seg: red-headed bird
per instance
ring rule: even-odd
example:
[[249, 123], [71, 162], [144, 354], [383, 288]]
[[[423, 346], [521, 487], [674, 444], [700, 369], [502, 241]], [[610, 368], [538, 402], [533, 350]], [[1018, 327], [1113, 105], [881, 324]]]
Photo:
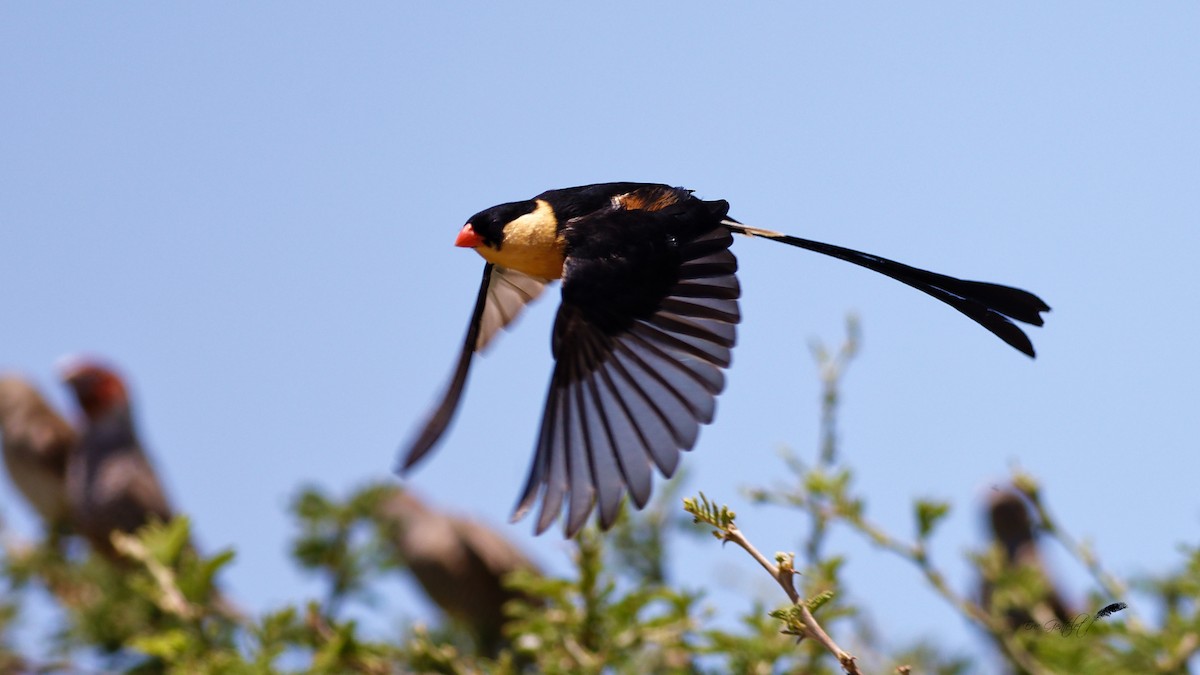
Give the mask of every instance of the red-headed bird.
[[20, 377], [9, 375], [0, 377], [0, 435], [3, 445], [3, 459], [11, 480], [43, 520], [48, 532], [55, 533], [63, 529], [69, 519], [69, 504], [65, 481], [68, 458], [77, 443], [76, 431], [47, 402], [33, 385]]
[[1042, 326], [1046, 303], [1029, 292], [1005, 286], [948, 277], [861, 252], [746, 226], [729, 217], [726, 200], [700, 201], [688, 190], [659, 184], [607, 183], [547, 191], [530, 200], [501, 204], [475, 214], [458, 234], [455, 245], [475, 249], [487, 262], [459, 361], [443, 398], [404, 453], [399, 469], [406, 472], [435, 446], [455, 414], [474, 353], [480, 350], [553, 280], [562, 279], [562, 300], [552, 332], [552, 353], [556, 360], [531, 469], [512, 520], [523, 518], [541, 498], [536, 533], [545, 531], [566, 507], [565, 536], [574, 536], [598, 503], [600, 527], [607, 529], [614, 521], [626, 490], [639, 509], [649, 500], [653, 467], [669, 478], [678, 464], [680, 451], [693, 448], [701, 425], [713, 421], [716, 395], [722, 391], [740, 316], [736, 258], [729, 249], [734, 233], [765, 238], [829, 255], [885, 274], [949, 304], [1025, 354], [1035, 356], [1031, 341], [1011, 320]]
[[95, 360], [81, 357], [71, 357], [60, 362], [60, 376], [74, 394], [85, 418], [78, 450], [73, 455], [67, 468], [67, 484], [73, 512], [72, 522], [89, 541], [95, 551], [111, 559], [119, 559], [109, 537], [113, 531], [131, 533], [154, 518], [165, 523], [174, 516], [160, 481], [139, 440], [133, 420], [128, 392], [123, 381], [112, 368]]

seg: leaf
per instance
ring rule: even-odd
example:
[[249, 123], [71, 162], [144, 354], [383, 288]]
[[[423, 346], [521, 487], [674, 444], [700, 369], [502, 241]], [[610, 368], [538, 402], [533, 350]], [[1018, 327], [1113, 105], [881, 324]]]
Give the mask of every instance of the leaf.
[[950, 505], [945, 502], [939, 502], [928, 500], [918, 500], [915, 506], [919, 538], [924, 539], [930, 535], [940, 520], [950, 513]]

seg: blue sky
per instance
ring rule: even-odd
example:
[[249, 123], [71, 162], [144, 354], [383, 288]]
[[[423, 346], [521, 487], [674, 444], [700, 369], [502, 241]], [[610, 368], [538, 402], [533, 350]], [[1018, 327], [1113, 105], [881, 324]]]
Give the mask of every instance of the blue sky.
[[[807, 343], [838, 340], [847, 311], [861, 315], [866, 343], [845, 384], [841, 455], [854, 466], [871, 516], [896, 533], [912, 533], [909, 503], [920, 496], [956, 504], [933, 553], [961, 590], [972, 586], [960, 553], [982, 541], [977, 503], [1014, 463], [1041, 477], [1055, 511], [1120, 574], [1167, 569], [1197, 530], [1197, 424], [1200, 168], [1200, 9], [1189, 3], [1075, 3], [844, 5], [656, 4], [319, 4], [5, 3], [0, 9], [0, 368], [25, 371], [62, 402], [51, 365], [63, 353], [83, 350], [109, 356], [129, 374], [143, 431], [179, 507], [193, 515], [204, 545], [239, 549], [228, 581], [246, 606], [264, 609], [317, 589], [285, 565], [286, 499], [304, 481], [338, 491], [389, 475], [397, 450], [444, 385], [468, 318], [483, 261], [451, 244], [466, 217], [482, 208], [556, 187], [612, 180], [667, 182], [730, 201], [740, 221], [868, 251], [955, 276], [1001, 282], [1034, 290], [1054, 308], [1046, 328], [1031, 330], [1040, 357], [1031, 362], [949, 308], [891, 280], [834, 260], [761, 241], [737, 241], [745, 320], [717, 418], [685, 461], [695, 489], [737, 507], [744, 529], [767, 551], [796, 548], [801, 534], [791, 513], [748, 507], [738, 488], [772, 482], [782, 473], [776, 447], [815, 453], [818, 385]], [[504, 523], [526, 472], [551, 364], [547, 340], [558, 293], [552, 291], [477, 363], [456, 426], [408, 483], [443, 506]], [[849, 591], [869, 606], [883, 635], [898, 642], [924, 635], [976, 654], [987, 648], [924, 587], [916, 571], [849, 536], [837, 535], [833, 547], [850, 556]], [[748, 559], [731, 549], [688, 542], [674, 565], [677, 577], [712, 590], [711, 602], [727, 617], [746, 607], [748, 594], [781, 600]], [[552, 569], [566, 569], [566, 547], [555, 533], [533, 540], [527, 523], [507, 528]], [[19, 533], [35, 529], [8, 485], [0, 483], [0, 511]], [[1080, 599], [1089, 579], [1059, 553], [1055, 573]], [[404, 594], [387, 612], [419, 617], [426, 611]]]

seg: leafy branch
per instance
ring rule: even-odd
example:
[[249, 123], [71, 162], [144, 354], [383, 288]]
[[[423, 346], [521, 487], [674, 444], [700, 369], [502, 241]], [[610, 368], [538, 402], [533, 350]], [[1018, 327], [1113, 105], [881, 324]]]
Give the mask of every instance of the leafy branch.
[[810, 636], [827, 649], [838, 660], [845, 672], [854, 675], [860, 673], [854, 656], [837, 645], [817, 621], [812, 612], [833, 597], [831, 591], [811, 599], [802, 600], [794, 585], [794, 553], [776, 553], [774, 564], [752, 544], [735, 524], [736, 514], [724, 505], [718, 506], [701, 492], [698, 498], [688, 498], [684, 500], [684, 510], [693, 516], [695, 523], [704, 523], [715, 528], [713, 534], [724, 543], [733, 542], [744, 550], [763, 567], [782, 588], [792, 603], [792, 607], [780, 613], [771, 615], [784, 621], [787, 633], [803, 637]]

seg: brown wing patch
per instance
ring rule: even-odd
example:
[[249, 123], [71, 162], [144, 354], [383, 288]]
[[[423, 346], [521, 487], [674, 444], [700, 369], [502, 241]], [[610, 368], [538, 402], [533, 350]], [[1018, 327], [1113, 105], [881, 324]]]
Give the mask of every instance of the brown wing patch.
[[689, 193], [685, 191], [665, 186], [652, 185], [643, 187], [627, 193], [613, 197], [614, 207], [618, 209], [629, 210], [658, 211], [679, 203], [680, 199]]

